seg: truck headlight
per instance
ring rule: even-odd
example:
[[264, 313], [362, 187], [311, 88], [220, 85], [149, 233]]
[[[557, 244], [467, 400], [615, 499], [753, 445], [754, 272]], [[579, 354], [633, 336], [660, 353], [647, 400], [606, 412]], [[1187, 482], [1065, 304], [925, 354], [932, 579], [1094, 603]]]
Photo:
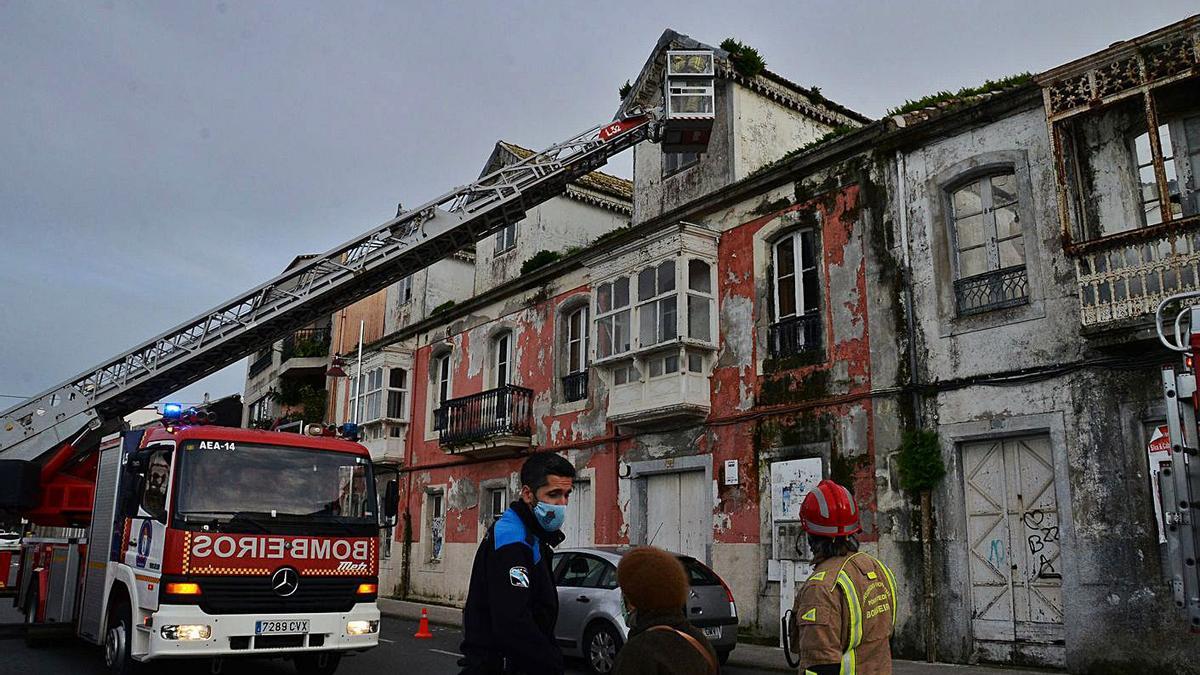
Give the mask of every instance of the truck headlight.
[[206, 640], [210, 638], [211, 634], [211, 630], [209, 625], [165, 625], [161, 628], [160, 633], [164, 639], [171, 640]]
[[346, 633], [353, 636], [372, 634], [378, 632], [378, 621], [356, 620], [347, 622]]

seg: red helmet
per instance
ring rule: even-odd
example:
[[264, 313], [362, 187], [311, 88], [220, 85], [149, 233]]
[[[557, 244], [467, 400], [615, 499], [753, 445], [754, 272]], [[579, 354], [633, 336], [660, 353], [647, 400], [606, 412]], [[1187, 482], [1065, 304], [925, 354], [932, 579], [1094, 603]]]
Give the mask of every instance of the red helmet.
[[802, 503], [800, 512], [803, 529], [809, 534], [828, 537], [850, 536], [861, 531], [856, 504], [848, 489], [829, 479], [820, 481], [817, 487], [806, 495]]

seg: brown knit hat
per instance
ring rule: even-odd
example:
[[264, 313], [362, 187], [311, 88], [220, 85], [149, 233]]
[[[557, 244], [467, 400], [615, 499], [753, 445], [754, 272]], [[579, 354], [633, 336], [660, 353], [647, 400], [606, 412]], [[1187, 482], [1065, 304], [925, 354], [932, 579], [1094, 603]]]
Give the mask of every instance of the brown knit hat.
[[686, 602], [689, 585], [687, 575], [682, 565], [674, 555], [660, 549], [649, 547], [639, 547], [622, 557], [617, 569], [617, 575], [619, 586], [634, 609], [651, 611], [674, 610], [682, 608]]

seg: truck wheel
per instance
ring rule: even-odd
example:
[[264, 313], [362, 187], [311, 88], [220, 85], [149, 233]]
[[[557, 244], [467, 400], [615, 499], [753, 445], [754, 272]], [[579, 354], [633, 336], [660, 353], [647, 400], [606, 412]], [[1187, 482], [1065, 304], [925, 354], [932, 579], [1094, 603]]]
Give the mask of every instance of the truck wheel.
[[337, 670], [342, 654], [338, 652], [317, 652], [308, 654], [302, 654], [294, 657], [295, 668], [300, 675], [331, 675]]
[[134, 671], [134, 664], [131, 654], [132, 617], [130, 609], [123, 603], [117, 603], [110, 608], [104, 643], [104, 653], [105, 663], [112, 675], [131, 675]]

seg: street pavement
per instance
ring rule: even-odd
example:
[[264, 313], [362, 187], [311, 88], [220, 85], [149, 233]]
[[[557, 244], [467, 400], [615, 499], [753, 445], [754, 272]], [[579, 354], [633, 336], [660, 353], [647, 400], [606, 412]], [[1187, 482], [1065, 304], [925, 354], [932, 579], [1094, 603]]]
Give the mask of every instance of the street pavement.
[[[453, 626], [431, 625], [432, 638], [419, 640], [412, 637], [418, 625], [414, 620], [383, 618], [380, 647], [343, 659], [338, 675], [377, 675], [390, 673], [449, 674], [457, 673], [461, 629]], [[106, 675], [101, 650], [74, 638], [63, 637], [38, 648], [28, 648], [22, 639], [0, 639], [0, 675], [39, 675], [43, 673], [67, 673], [82, 675]], [[721, 669], [724, 675], [747, 675], [753, 673], [788, 672], [780, 649], [739, 644], [729, 664]], [[1037, 675], [1028, 671], [907, 662], [896, 662], [894, 675]], [[230, 675], [289, 675], [295, 672], [290, 661], [279, 659], [226, 660], [222, 673]], [[202, 675], [210, 671], [207, 663], [169, 661], [147, 664], [141, 671], [146, 674]], [[0, 624], [19, 622], [21, 617], [9, 604], [8, 599], [0, 599]], [[585, 673], [583, 662], [568, 660], [569, 675]]]

